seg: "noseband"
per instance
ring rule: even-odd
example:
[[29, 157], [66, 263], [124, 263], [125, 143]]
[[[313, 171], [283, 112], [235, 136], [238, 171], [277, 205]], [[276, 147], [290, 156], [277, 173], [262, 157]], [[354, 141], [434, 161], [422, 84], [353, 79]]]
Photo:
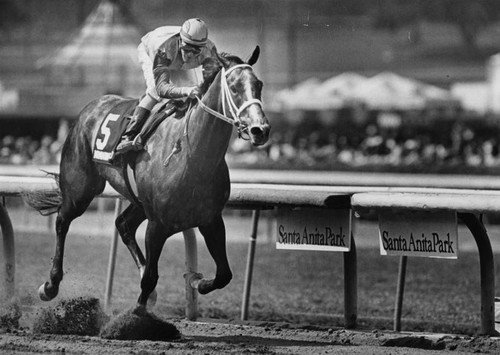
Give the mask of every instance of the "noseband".
[[[221, 79], [222, 100], [223, 112], [222, 114], [210, 108], [203, 103], [198, 96], [197, 99], [201, 108], [208, 113], [238, 128], [238, 136], [242, 138], [242, 133], [247, 131], [248, 127], [244, 124], [242, 124], [240, 116], [245, 109], [254, 104], [259, 105], [263, 110], [263, 103], [258, 99], [251, 99], [246, 101], [238, 108], [233, 99], [227, 82], [227, 76], [234, 70], [238, 68], [253, 68], [248, 64], [238, 64], [228, 69], [222, 68]], [[226, 104], [232, 117], [233, 118], [227, 116], [226, 109]]]

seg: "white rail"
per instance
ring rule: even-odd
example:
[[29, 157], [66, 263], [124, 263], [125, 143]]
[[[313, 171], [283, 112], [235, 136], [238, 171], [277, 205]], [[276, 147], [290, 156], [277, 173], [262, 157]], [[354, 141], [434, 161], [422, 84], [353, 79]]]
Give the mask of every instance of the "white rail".
[[[494, 326], [494, 302], [495, 280], [493, 254], [486, 228], [474, 213], [493, 212], [500, 212], [500, 186], [489, 179], [484, 180], [485, 185], [482, 190], [476, 180], [475, 189], [468, 188], [465, 180], [453, 185], [460, 188], [446, 188], [440, 178], [434, 187], [427, 179], [425, 184], [414, 186], [404, 186], [402, 181], [394, 186], [385, 186], [383, 181], [377, 180], [372, 187], [364, 184], [339, 186], [324, 184], [320, 186], [308, 185], [272, 184], [265, 182], [275, 182], [272, 178], [267, 181], [262, 174], [258, 179], [248, 178], [252, 183], [233, 183], [228, 207], [254, 210], [245, 284], [242, 306], [242, 319], [247, 317], [257, 229], [260, 210], [282, 206], [306, 206], [320, 208], [328, 208], [351, 207], [356, 210], [372, 209], [379, 210], [389, 209], [428, 210], [454, 210], [471, 231], [477, 243], [480, 258], [481, 286], [481, 334], [496, 334]], [[344, 254], [345, 307], [344, 312], [346, 327], [355, 327], [357, 315], [357, 271], [356, 250], [353, 238], [351, 251]], [[0, 176], [0, 195], [16, 195], [26, 190], [40, 190], [51, 189], [55, 187], [53, 180], [45, 177]], [[6, 260], [6, 268], [12, 271], [7, 276], [7, 283], [14, 287], [13, 234], [7, 212], [4, 207], [0, 205], [0, 220], [4, 237], [5, 253], [11, 253]], [[395, 330], [400, 330], [400, 322], [406, 264], [406, 257], [401, 257], [400, 271], [394, 323]], [[188, 304], [186, 310], [187, 318], [196, 319], [196, 290], [187, 287]], [[108, 282], [112, 286], [115, 253], [112, 246], [109, 263]], [[196, 251], [191, 255], [187, 255], [189, 273], [197, 269]], [[120, 198], [113, 189], [107, 188], [101, 197]], [[187, 245], [193, 242], [193, 234], [188, 231], [185, 235]], [[111, 300], [111, 286], [106, 293], [106, 300]], [[353, 184], [361, 181], [353, 179]], [[112, 243], [116, 243], [117, 233]], [[187, 247], [188, 252], [194, 248]], [[248, 176], [256, 176], [253, 172]], [[293, 181], [288, 178], [287, 183]], [[246, 179], [236, 179], [242, 181]]]

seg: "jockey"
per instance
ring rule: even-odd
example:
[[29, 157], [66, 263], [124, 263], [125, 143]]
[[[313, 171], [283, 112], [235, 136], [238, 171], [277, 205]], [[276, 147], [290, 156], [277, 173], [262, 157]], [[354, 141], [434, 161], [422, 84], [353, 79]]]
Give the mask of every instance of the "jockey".
[[[194, 98], [200, 94], [198, 86], [202, 80], [201, 67], [206, 58], [217, 58], [217, 51], [213, 42], [208, 39], [208, 30], [206, 24], [198, 18], [193, 18], [185, 21], [181, 27], [175, 26], [166, 26], [160, 27], [150, 32], [143, 37], [138, 47], [138, 55], [147, 85], [146, 93], [136, 108], [132, 117], [132, 121], [126, 131], [122, 140], [116, 150], [116, 155], [132, 150], [142, 150], [144, 142], [140, 132], [154, 105], [163, 99], [178, 100], [185, 100], [189, 98]], [[168, 114], [173, 113], [173, 108]]]

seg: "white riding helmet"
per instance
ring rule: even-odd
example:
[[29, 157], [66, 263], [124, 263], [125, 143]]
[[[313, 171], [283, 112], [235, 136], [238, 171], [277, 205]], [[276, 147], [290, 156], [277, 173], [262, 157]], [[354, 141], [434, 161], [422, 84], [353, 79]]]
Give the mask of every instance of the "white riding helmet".
[[192, 45], [199, 46], [203, 46], [206, 44], [208, 36], [208, 30], [205, 22], [197, 18], [193, 18], [186, 20], [183, 24], [181, 28], [180, 35], [183, 42]]

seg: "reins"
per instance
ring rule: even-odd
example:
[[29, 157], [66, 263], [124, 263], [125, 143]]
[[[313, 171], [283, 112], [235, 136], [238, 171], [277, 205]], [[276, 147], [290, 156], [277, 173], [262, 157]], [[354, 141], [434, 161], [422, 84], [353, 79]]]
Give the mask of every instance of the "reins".
[[[201, 108], [206, 112], [228, 123], [237, 127], [239, 137], [242, 137], [242, 133], [246, 131], [248, 127], [242, 125], [240, 116], [243, 111], [251, 105], [256, 104], [263, 108], [263, 103], [258, 99], [251, 99], [246, 101], [238, 108], [231, 95], [231, 92], [227, 83], [227, 76], [234, 70], [238, 68], [251, 68], [250, 64], [238, 64], [228, 69], [222, 68], [221, 75], [221, 88], [223, 112], [222, 114], [217, 111], [212, 109], [203, 103], [201, 99], [197, 96], [196, 97]], [[232, 117], [228, 117], [226, 110], [226, 104], [229, 108], [229, 111]]]

